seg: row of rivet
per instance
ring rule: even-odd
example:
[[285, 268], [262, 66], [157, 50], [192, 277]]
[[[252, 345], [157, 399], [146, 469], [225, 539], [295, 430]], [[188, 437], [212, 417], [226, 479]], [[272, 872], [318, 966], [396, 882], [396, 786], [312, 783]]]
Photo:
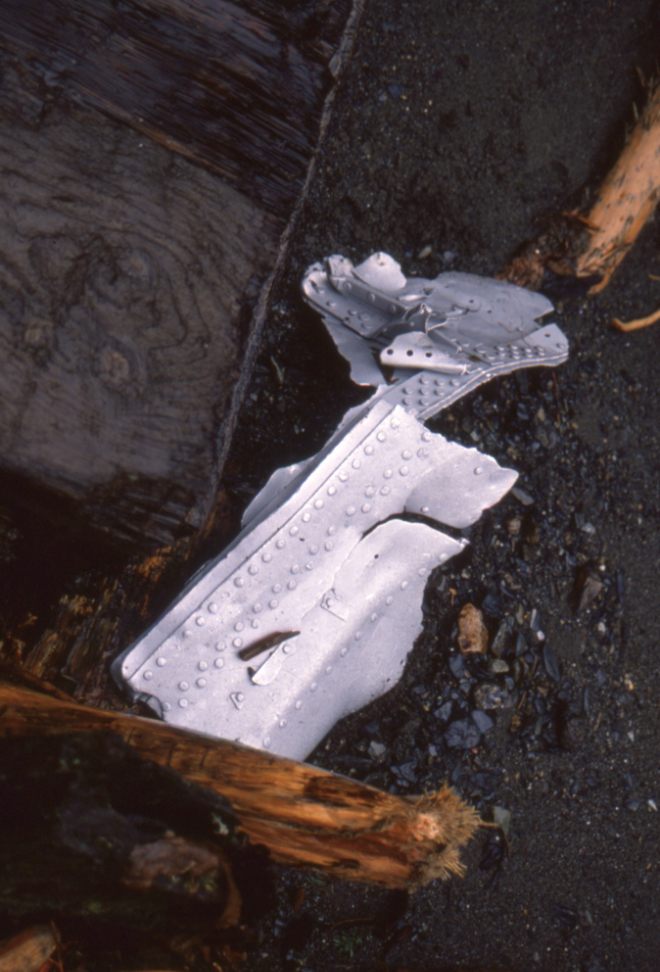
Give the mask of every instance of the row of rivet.
[[[239, 709], [244, 699], [244, 693], [230, 693], [230, 698]], [[195, 683], [198, 688], [203, 689], [207, 684], [206, 678], [202, 677], [196, 679]], [[178, 689], [183, 692], [189, 690], [190, 684], [183, 679], [178, 685]], [[205, 672], [209, 667], [207, 661], [201, 660], [197, 666], [200, 671]], [[185, 696], [178, 700], [179, 707], [188, 708], [189, 701]], [[215, 668], [222, 668], [224, 663], [222, 658], [217, 658], [214, 664]], [[376, 622], [380, 616], [377, 612], [373, 612], [369, 618], [372, 623]], [[425, 576], [428, 572], [427, 568], [423, 567], [418, 569], [418, 576]], [[410, 584], [406, 579], [400, 583], [401, 590], [405, 591]], [[156, 663], [162, 668], [166, 663], [166, 659], [160, 656]], [[340, 651], [340, 657], [345, 657], [348, 653], [348, 647], [344, 646]], [[145, 671], [144, 678], [148, 681], [153, 678], [153, 672]], [[226, 646], [219, 641], [216, 645], [216, 650], [224, 651]], [[385, 602], [389, 607], [394, 599], [392, 595], [388, 595]], [[325, 670], [326, 675], [331, 675], [334, 666], [328, 665]], [[356, 641], [360, 641], [362, 637], [362, 631], [357, 631], [354, 637]], [[170, 703], [164, 701], [163, 706], [164, 711], [169, 711], [171, 707]], [[316, 691], [318, 684], [314, 681], [309, 688], [312, 692]], [[241, 639], [234, 639], [233, 645], [240, 647], [242, 643]], [[299, 710], [302, 706], [302, 701], [298, 700], [295, 704], [295, 708]], [[270, 743], [269, 736], [263, 742], [265, 748], [269, 747]], [[286, 719], [279, 722], [283, 729], [286, 725]], [[291, 646], [284, 644], [283, 649], [285, 653]], [[240, 622], [235, 626], [239, 630], [243, 630]]]
[[[219, 609], [216, 602], [210, 602], [207, 607], [208, 612], [215, 615]], [[234, 579], [235, 587], [243, 588], [246, 580], [240, 576]], [[365, 488], [365, 495], [369, 498], [374, 495], [376, 489], [373, 485]], [[357, 512], [356, 507], [351, 504], [346, 508], [346, 514], [351, 517]], [[243, 645], [243, 639], [234, 637], [232, 644], [239, 650]], [[266, 564], [272, 562], [272, 554], [266, 551], [261, 557]], [[373, 455], [375, 449], [370, 443], [363, 448], [366, 455]], [[255, 563], [248, 566], [248, 573], [253, 576], [259, 572]], [[279, 537], [276, 543], [277, 550], [286, 548], [286, 541]], [[267, 605], [273, 610], [279, 606], [279, 601], [274, 597]], [[379, 442], [386, 442], [386, 433], [380, 430], [376, 437]], [[403, 459], [412, 459], [412, 452], [406, 448], [401, 454]], [[331, 539], [324, 543], [325, 550], [329, 552], [335, 546]], [[205, 618], [200, 614], [194, 621], [199, 626], [205, 625]], [[401, 476], [408, 476], [409, 468], [404, 464], [399, 471]], [[390, 423], [391, 428], [396, 429], [400, 426], [399, 419], [393, 418]], [[427, 458], [428, 449], [419, 449], [417, 455], [421, 458]], [[425, 429], [421, 437], [423, 441], [430, 441], [431, 434]], [[185, 640], [193, 635], [191, 629], [184, 629], [182, 635]], [[293, 564], [290, 571], [295, 575], [300, 573], [300, 565]], [[273, 593], [278, 594], [282, 591], [282, 584], [275, 584], [272, 589]], [[253, 605], [253, 611], [258, 614], [264, 606], [258, 602]], [[371, 505], [366, 503], [361, 506], [361, 512], [370, 513]], [[309, 523], [312, 515], [306, 511], [302, 516], [303, 522]], [[255, 630], [261, 626], [258, 619], [253, 619], [250, 626]], [[386, 479], [393, 477], [393, 470], [387, 468], [383, 474]], [[380, 489], [381, 494], [387, 496], [391, 491], [387, 485]], [[243, 631], [244, 623], [240, 621], [235, 624], [235, 631]], [[297, 585], [293, 580], [287, 583], [288, 590], [295, 590]], [[340, 480], [345, 482], [349, 475], [343, 470], [339, 475]], [[336, 487], [330, 486], [327, 491], [329, 495], [336, 495]], [[295, 536], [299, 531], [298, 527], [292, 526], [289, 532]], [[318, 551], [318, 545], [313, 545], [309, 548], [312, 555]], [[336, 532], [336, 528], [331, 526], [326, 532], [332, 536]], [[314, 505], [318, 509], [323, 507], [323, 501], [317, 500]], [[352, 464], [355, 469], [360, 467], [360, 460], [354, 460]], [[313, 564], [309, 563], [304, 566], [310, 571], [313, 569]]]

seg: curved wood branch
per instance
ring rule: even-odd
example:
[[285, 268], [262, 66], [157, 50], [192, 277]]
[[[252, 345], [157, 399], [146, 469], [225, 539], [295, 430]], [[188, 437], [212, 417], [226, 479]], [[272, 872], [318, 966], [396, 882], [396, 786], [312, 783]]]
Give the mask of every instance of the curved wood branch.
[[657, 86], [617, 162], [599, 189], [595, 202], [588, 214], [589, 229], [587, 246], [577, 259], [577, 277], [597, 276], [601, 279], [589, 291], [593, 295], [606, 287], [613, 273], [625, 256], [646, 223], [653, 215], [660, 193], [660, 86]]

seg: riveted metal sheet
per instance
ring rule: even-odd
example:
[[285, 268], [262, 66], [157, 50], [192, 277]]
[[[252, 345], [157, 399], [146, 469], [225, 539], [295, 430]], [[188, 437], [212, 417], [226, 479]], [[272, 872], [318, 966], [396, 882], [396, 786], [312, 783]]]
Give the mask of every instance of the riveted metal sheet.
[[[172, 608], [115, 666], [115, 673], [167, 720], [206, 732], [256, 744], [256, 728], [240, 728], [248, 711], [268, 722], [263, 686], [277, 683], [277, 699], [289, 681], [299, 689], [306, 666], [290, 676], [287, 664], [273, 681], [264, 671], [254, 683], [249, 669], [261, 668], [259, 660], [241, 661], [240, 652], [265, 636], [299, 630], [301, 635], [274, 648], [272, 666], [287, 656], [325, 658], [341, 650], [331, 632], [334, 624], [364, 626], [358, 604], [375, 606], [390, 594], [392, 570], [404, 590], [413, 582], [402, 575], [413, 571], [416, 593], [405, 596], [397, 629], [417, 625], [421, 603], [420, 570], [428, 571], [464, 545], [429, 527], [410, 532], [410, 524], [399, 523], [396, 544], [391, 539], [394, 526], [383, 533], [384, 521], [406, 510], [423, 513], [456, 528], [468, 525], [508, 490], [517, 476], [475, 449], [466, 449], [426, 430], [415, 417], [383, 399], [365, 413], [326, 454], [321, 455], [272, 500], [256, 512], [232, 548], [206, 570]], [[345, 688], [337, 695], [318, 696], [316, 721], [301, 736], [295, 752], [306, 754], [318, 740], [317, 724], [328, 728], [344, 711]], [[387, 666], [401, 667], [413, 641], [396, 639]], [[373, 557], [358, 584], [356, 572], [377, 539], [388, 542], [381, 555]], [[282, 716], [284, 702], [278, 702], [276, 715]]]
[[278, 645], [265, 657], [246, 663], [238, 657], [238, 641], [245, 645], [256, 633], [244, 611], [239, 620], [207, 637], [193, 631], [194, 647], [185, 641], [185, 631], [161, 647], [136, 675], [157, 698], [168, 721], [263, 748], [301, 760], [338, 720], [394, 686], [401, 674], [408, 649], [421, 628], [423, 590], [430, 570], [462, 549], [464, 544], [424, 525], [391, 519], [358, 542], [331, 582], [331, 598], [343, 603], [345, 618], [327, 610], [319, 600], [296, 619], [303, 629], [301, 635]]
[[[565, 358], [568, 344], [556, 325], [539, 326], [536, 319], [552, 309], [545, 299], [505, 284], [461, 274], [442, 275], [434, 281], [406, 280], [393, 258], [381, 252], [357, 267], [341, 256], [309, 269], [302, 285], [307, 298], [320, 312], [358, 380], [377, 386], [371, 400], [349, 411], [323, 451], [305, 462], [276, 471], [244, 513], [242, 533], [227, 550], [198, 574], [167, 613], [113, 664], [114, 676], [168, 721], [298, 758], [306, 756], [339, 718], [395, 684], [421, 623], [421, 597], [428, 572], [465, 546], [431, 524], [465, 529], [510, 489], [517, 476], [490, 457], [429, 432], [421, 422], [491, 377], [531, 365], [558, 363]], [[394, 368], [390, 385], [380, 364], [390, 357], [395, 364], [413, 358], [414, 368]], [[425, 515], [428, 523], [412, 523], [397, 518], [406, 513]]]

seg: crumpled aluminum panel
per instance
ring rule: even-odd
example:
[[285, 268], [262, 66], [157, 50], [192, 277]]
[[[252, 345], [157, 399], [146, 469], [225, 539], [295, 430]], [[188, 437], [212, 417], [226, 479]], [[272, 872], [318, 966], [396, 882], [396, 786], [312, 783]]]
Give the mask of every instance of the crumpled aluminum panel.
[[[389, 518], [408, 510], [460, 529], [476, 521], [484, 508], [498, 501], [516, 480], [516, 473], [501, 468], [492, 458], [431, 433], [401, 407], [382, 400], [358, 420], [336, 445], [289, 485], [252, 517], [237, 542], [201, 575], [167, 614], [121, 659], [115, 673], [170, 722], [302, 759], [342, 715], [366, 703], [395, 682], [421, 621], [421, 594], [430, 570], [461, 550], [465, 544], [428, 525]], [[254, 658], [243, 661], [240, 655], [269, 635], [302, 632]], [[305, 710], [303, 731], [302, 707], [319, 685], [322, 689]], [[274, 677], [263, 680], [277, 666]]]
[[[350, 362], [352, 379], [359, 384], [374, 385], [425, 419], [496, 375], [510, 373], [524, 367], [557, 365], [567, 359], [568, 342], [556, 324], [539, 325], [539, 321], [553, 310], [552, 304], [543, 296], [504, 282], [456, 272], [441, 274], [433, 280], [421, 278], [406, 279], [397, 263], [386, 254], [376, 253], [357, 267], [344, 257], [331, 257], [310, 267], [303, 278], [303, 292], [308, 302], [320, 313], [341, 354]], [[394, 367], [392, 388], [382, 368]]]
[[[360, 377], [377, 386], [370, 401], [349, 411], [324, 449], [308, 461], [276, 471], [244, 513], [242, 534], [215, 560], [202, 569], [167, 613], [113, 664], [113, 675], [169, 722], [303, 759], [342, 716], [354, 711], [395, 684], [420, 627], [422, 593], [430, 571], [466, 546], [439, 529], [440, 524], [459, 530], [471, 525], [513, 485], [517, 476], [474, 448], [465, 448], [425, 429], [422, 421], [491, 376], [531, 364], [554, 364], [567, 355], [566, 339], [556, 326], [536, 321], [551, 308], [545, 299], [494, 281], [453, 273], [436, 292], [436, 281], [406, 281], [396, 262], [378, 253], [356, 269], [345, 258], [333, 257], [309, 269], [302, 287]], [[381, 365], [391, 347], [397, 352], [394, 371]], [[398, 367], [399, 353], [415, 367]]]

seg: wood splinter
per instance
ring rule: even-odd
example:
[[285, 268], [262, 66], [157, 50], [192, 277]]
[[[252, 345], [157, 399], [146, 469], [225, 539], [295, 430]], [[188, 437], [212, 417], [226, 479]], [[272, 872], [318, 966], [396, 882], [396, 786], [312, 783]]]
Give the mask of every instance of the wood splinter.
[[657, 322], [660, 318], [660, 308], [658, 310], [645, 317], [632, 320], [633, 321], [625, 322], [617, 318], [612, 319], [613, 326], [619, 330], [626, 333], [641, 329]]
[[39, 972], [45, 968], [51, 956], [57, 947], [57, 942], [51, 928], [47, 926], [37, 926], [25, 930], [12, 938], [0, 942], [0, 972]]

